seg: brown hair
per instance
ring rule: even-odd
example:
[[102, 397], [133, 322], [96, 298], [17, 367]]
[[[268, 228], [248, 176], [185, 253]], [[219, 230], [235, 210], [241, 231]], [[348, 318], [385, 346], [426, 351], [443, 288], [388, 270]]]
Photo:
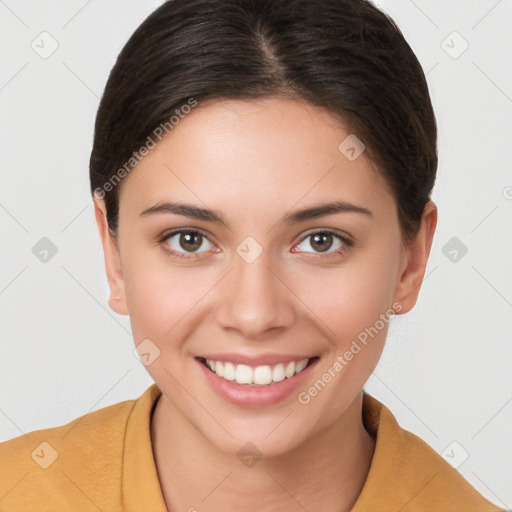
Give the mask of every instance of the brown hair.
[[367, 0], [168, 0], [158, 8], [137, 28], [120, 53], [110, 73], [97, 113], [90, 163], [91, 193], [99, 189], [106, 202], [108, 224], [113, 235], [117, 234], [120, 186], [115, 183], [138, 162], [134, 157], [160, 125], [169, 127], [169, 121], [184, 105], [215, 98], [246, 99], [278, 95], [305, 100], [338, 116], [365, 145], [368, 156], [385, 178], [396, 198], [400, 224], [404, 240], [409, 241], [417, 231], [425, 204], [429, 200], [437, 169], [437, 127], [425, 77], [419, 62], [394, 21]]

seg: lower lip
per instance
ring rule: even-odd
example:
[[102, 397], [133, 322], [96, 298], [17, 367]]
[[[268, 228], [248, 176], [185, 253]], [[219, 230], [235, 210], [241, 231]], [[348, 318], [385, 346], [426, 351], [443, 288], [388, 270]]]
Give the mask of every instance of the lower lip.
[[316, 358], [302, 371], [290, 378], [286, 378], [282, 381], [266, 386], [257, 386], [243, 385], [239, 384], [235, 381], [229, 381], [219, 376], [208, 368], [200, 360], [196, 360], [212, 388], [216, 391], [219, 396], [231, 403], [239, 406], [254, 407], [259, 407], [272, 405], [282, 401], [303, 385], [305, 381], [318, 361]]

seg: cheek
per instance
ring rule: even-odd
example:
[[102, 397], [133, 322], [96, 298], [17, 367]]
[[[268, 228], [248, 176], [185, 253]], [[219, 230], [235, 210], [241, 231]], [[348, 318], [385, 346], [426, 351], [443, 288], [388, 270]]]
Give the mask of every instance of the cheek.
[[[359, 252], [338, 266], [320, 267], [297, 262], [281, 269], [283, 280], [290, 283], [293, 293], [288, 300], [323, 331], [326, 338], [333, 341], [340, 350], [366, 328], [372, 327], [382, 314], [389, 308], [395, 285], [399, 253], [396, 245], [381, 243], [381, 246]], [[141, 249], [127, 251], [123, 266], [129, 315], [136, 345], [147, 337], [159, 345], [165, 345], [168, 350], [171, 339], [184, 339], [188, 328], [193, 329], [194, 320], [208, 315], [208, 305], [213, 297], [209, 294], [225, 271], [211, 266], [181, 265], [170, 262], [165, 254], [156, 254], [153, 247], [151, 255]]]
[[[323, 326], [326, 337], [332, 340], [340, 350], [361, 332], [372, 326], [380, 319], [380, 315], [386, 313], [392, 305], [392, 300], [397, 282], [397, 271], [399, 263], [399, 250], [395, 245], [357, 255], [336, 267], [306, 272], [295, 275], [293, 282], [300, 284], [294, 290], [314, 316], [322, 322], [315, 322]], [[377, 326], [382, 330], [381, 321]]]
[[[325, 294], [320, 294], [317, 286], [315, 294], [310, 293], [308, 301], [315, 305], [314, 312], [323, 322], [325, 335], [331, 343], [330, 349], [321, 362], [313, 380], [296, 397], [302, 411], [312, 418], [321, 418], [317, 427], [325, 427], [337, 419], [360, 391], [377, 365], [383, 350], [389, 324], [392, 317], [391, 302], [393, 282], [382, 268], [378, 269], [367, 267], [364, 271], [340, 272], [338, 276], [323, 280]], [[322, 284], [317, 279], [317, 285]]]
[[136, 343], [145, 338], [154, 339], [157, 344], [167, 343], [173, 336], [177, 330], [182, 330], [184, 325], [187, 314], [196, 315], [201, 308], [201, 298], [206, 295], [216, 280], [211, 283], [211, 270], [209, 275], [207, 269], [179, 267], [166, 262], [165, 257], [147, 259], [134, 258], [127, 262], [124, 272], [128, 309], [134, 337]]
[[315, 316], [322, 320], [316, 324], [321, 325], [325, 336], [330, 342], [330, 348], [317, 372], [316, 379], [310, 388], [302, 390], [304, 394], [298, 397], [299, 403], [309, 405], [310, 411], [317, 410], [326, 425], [338, 416], [364, 385], [379, 361], [385, 343], [389, 322], [393, 315], [391, 308], [399, 261], [399, 246], [390, 244], [378, 251], [373, 250], [354, 258], [335, 270], [313, 276], [303, 277], [301, 293], [308, 298], [303, 301], [310, 306]]
[[[186, 357], [189, 346], [186, 341], [192, 337], [197, 324], [196, 320], [204, 318], [207, 313], [204, 309], [204, 297], [215, 283], [215, 279], [208, 279], [204, 273], [192, 268], [185, 269], [167, 264], [154, 264], [146, 267], [133, 263], [126, 280], [126, 289], [131, 327], [135, 344], [151, 354], [146, 369], [155, 381], [164, 386], [174, 377], [180, 382], [186, 379], [191, 367], [192, 361]], [[176, 390], [168, 390], [168, 396], [175, 396]], [[186, 404], [186, 397], [182, 397]], [[138, 270], [144, 267], [144, 271]]]

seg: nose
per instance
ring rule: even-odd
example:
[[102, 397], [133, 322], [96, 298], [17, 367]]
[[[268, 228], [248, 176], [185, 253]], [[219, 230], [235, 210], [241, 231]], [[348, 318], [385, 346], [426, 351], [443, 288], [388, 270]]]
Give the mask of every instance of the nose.
[[236, 330], [243, 338], [256, 340], [268, 336], [269, 331], [278, 331], [293, 324], [295, 318], [294, 299], [297, 300], [286, 281], [285, 276], [281, 275], [278, 270], [271, 267], [265, 251], [255, 260], [250, 264], [236, 254], [234, 258], [234, 266], [221, 282], [217, 297], [218, 303], [216, 310], [217, 321], [222, 328], [229, 330]]

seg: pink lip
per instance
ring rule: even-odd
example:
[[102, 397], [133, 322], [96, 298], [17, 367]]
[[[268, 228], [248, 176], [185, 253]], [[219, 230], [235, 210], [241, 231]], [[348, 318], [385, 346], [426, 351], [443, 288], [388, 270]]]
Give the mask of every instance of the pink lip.
[[305, 359], [309, 359], [314, 356], [291, 354], [266, 354], [255, 356], [245, 355], [233, 353], [218, 353], [216, 354], [204, 354], [199, 357], [206, 359], [223, 362], [230, 362], [234, 364], [242, 364], [253, 367], [265, 365], [273, 365], [281, 363], [297, 362]]
[[[282, 381], [266, 386], [257, 386], [243, 385], [222, 378], [205, 366], [201, 360], [196, 358], [200, 370], [205, 377], [212, 388], [220, 397], [233, 404], [238, 406], [251, 407], [259, 407], [272, 405], [278, 403], [286, 398], [295, 391], [304, 386], [304, 382], [308, 379], [311, 373], [312, 369], [319, 360], [315, 358], [304, 370], [290, 378], [287, 378]], [[295, 360], [293, 357], [290, 361]]]

